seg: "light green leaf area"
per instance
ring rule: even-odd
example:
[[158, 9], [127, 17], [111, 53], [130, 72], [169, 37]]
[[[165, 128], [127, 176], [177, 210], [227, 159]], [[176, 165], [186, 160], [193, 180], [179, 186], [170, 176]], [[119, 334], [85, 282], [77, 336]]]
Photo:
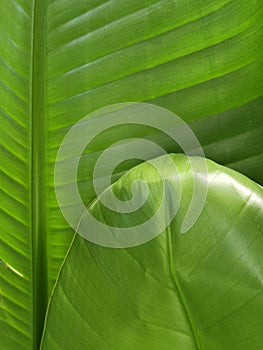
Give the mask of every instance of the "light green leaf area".
[[[63, 266], [52, 297], [47, 316], [42, 346], [43, 350], [99, 349], [126, 350], [190, 350], [194, 349], [221, 350], [260, 349], [263, 343], [262, 326], [263, 302], [263, 261], [262, 257], [263, 245], [263, 189], [248, 178], [234, 171], [207, 160], [208, 174], [207, 178], [208, 192], [204, 209], [200, 217], [187, 233], [180, 233], [180, 229], [191, 200], [194, 183], [189, 158], [182, 155], [165, 155], [154, 160], [154, 164], [165, 169], [167, 176], [159, 177], [152, 165], [144, 163], [132, 169], [112, 186], [115, 195], [124, 200], [130, 198], [131, 183], [136, 179], [143, 178], [149, 184], [151, 205], [142, 207], [138, 213], [129, 220], [118, 217], [115, 222], [98, 200], [91, 205], [89, 211], [99, 219], [114, 226], [126, 223], [126, 227], [136, 226], [143, 217], [148, 218], [156, 211], [162, 194], [162, 183], [167, 180], [174, 190], [166, 199], [167, 212], [171, 208], [173, 195], [177, 200], [179, 191], [175, 175], [169, 171], [168, 156], [176, 164], [181, 184], [182, 193], [179, 211], [170, 225], [156, 238], [145, 244], [135, 247], [123, 249], [114, 249], [96, 245], [77, 235], [74, 240]], [[203, 169], [196, 173], [200, 179], [205, 179]], [[110, 198], [108, 189], [101, 195]], [[140, 186], [133, 195], [141, 195]], [[198, 162], [199, 158], [192, 158], [192, 164]], [[108, 227], [106, 232], [110, 233], [112, 228]]]
[[[37, 321], [32, 309], [39, 313], [39, 320], [42, 321], [44, 313], [37, 305], [34, 285], [36, 281], [36, 276], [33, 261], [40, 277], [42, 271], [34, 257], [34, 226], [37, 220], [33, 222], [32, 217], [34, 209], [33, 198], [34, 194], [31, 190], [33, 167], [31, 140], [33, 129], [30, 117], [32, 109], [32, 97], [31, 93], [32, 75], [32, 41], [30, 36], [32, 25], [32, 13], [33, 9], [31, 1], [0, 1], [0, 8], [0, 301], [0, 349], [6, 350], [17, 349], [31, 349], [36, 339], [36, 333], [38, 329]], [[45, 299], [41, 291], [38, 297]]]

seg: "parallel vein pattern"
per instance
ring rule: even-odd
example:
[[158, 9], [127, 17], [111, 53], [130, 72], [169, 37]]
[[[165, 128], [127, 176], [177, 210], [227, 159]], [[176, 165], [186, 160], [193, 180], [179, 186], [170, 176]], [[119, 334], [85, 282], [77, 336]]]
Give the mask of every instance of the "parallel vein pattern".
[[[45, 305], [72, 237], [72, 231], [65, 222], [57, 206], [53, 182], [54, 164], [58, 148], [67, 130], [83, 116], [96, 109], [113, 103], [135, 101], [146, 101], [163, 106], [173, 111], [189, 123], [200, 140], [208, 157], [241, 171], [260, 183], [263, 183], [262, 171], [263, 161], [262, 111], [263, 103], [263, 61], [260, 42], [263, 30], [262, 18], [263, 12], [261, 0], [216, 0], [177, 0], [88, 0], [8, 0], [0, 3], [0, 226], [0, 328], [1, 336], [0, 349], [35, 349], [41, 332], [42, 321]], [[100, 153], [114, 142], [126, 137], [145, 137], [158, 142], [168, 151], [179, 151], [178, 147], [151, 128], [137, 128], [132, 126], [104, 134], [100, 141], [96, 140], [86, 152], [79, 169], [80, 188], [85, 201], [88, 205], [95, 196], [91, 183], [93, 167]], [[115, 180], [135, 163], [130, 162], [116, 170]]]
[[[260, 0], [242, 1], [221, 0], [215, 1], [168, 0], [126, 1], [121, 0], [78, 2], [78, 6], [66, 0], [52, 1], [48, 7], [47, 30], [47, 53], [48, 57], [47, 82], [47, 115], [49, 126], [49, 157], [50, 162], [49, 181], [49, 196], [51, 205], [49, 209], [49, 234], [50, 250], [54, 251], [50, 256], [49, 269], [50, 279], [54, 280], [72, 234], [56, 206], [56, 200], [53, 191], [53, 166], [58, 148], [68, 129], [82, 117], [98, 108], [114, 103], [136, 101], [147, 101], [170, 109], [190, 124], [204, 147], [206, 156], [241, 171], [262, 184], [263, 149], [262, 116], [263, 98], [263, 82], [262, 75], [263, 61], [260, 42], [263, 30], [262, 19], [263, 10]], [[86, 152], [80, 171], [80, 188], [87, 205], [94, 197], [91, 181], [93, 167], [99, 154], [113, 142], [126, 137], [147, 137], [160, 142], [160, 138], [151, 129], [137, 128], [127, 130], [119, 128], [114, 135], [105, 133], [99, 144], [95, 142]], [[181, 150], [168, 140], [161, 145], [169, 152]]]
[[0, 308], [0, 349], [32, 349], [32, 341], [33, 321], [32, 314], [32, 264], [30, 190], [31, 179], [30, 132], [30, 78], [31, 41], [28, 35], [31, 31], [32, 17], [31, 13], [32, 7], [31, 1], [6, 1], [0, 3], [0, 50], [1, 54], [0, 65], [0, 155], [1, 159], [0, 166], [0, 292], [1, 299]]

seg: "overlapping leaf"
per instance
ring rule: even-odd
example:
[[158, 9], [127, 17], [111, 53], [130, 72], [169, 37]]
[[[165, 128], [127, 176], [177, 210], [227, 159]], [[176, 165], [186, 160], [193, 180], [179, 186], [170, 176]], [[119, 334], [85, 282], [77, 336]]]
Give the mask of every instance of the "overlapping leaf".
[[[0, 151], [1, 155], [0, 170], [0, 240], [0, 275], [1, 301], [0, 320], [1, 348], [16, 349], [19, 338], [20, 348], [30, 349], [36, 347], [40, 337], [42, 320], [47, 300], [72, 237], [72, 231], [65, 222], [57, 206], [53, 185], [53, 170], [57, 150], [67, 130], [83, 116], [96, 109], [112, 103], [134, 101], [149, 101], [168, 108], [190, 123], [203, 145], [207, 156], [241, 171], [262, 184], [262, 106], [263, 102], [261, 38], [263, 33], [261, 0], [239, 1], [148, 0], [144, 1], [104, 0], [77, 1], [61, 0], [11, 0], [0, 2], [0, 100]], [[96, 142], [86, 153], [86, 161], [91, 167], [89, 174], [80, 171], [80, 188], [85, 189], [84, 195], [87, 205], [94, 197], [90, 182], [93, 164], [101, 151], [122, 137], [123, 128], [116, 131], [109, 131], [101, 143]], [[169, 151], [176, 151], [175, 145], [149, 129], [130, 127], [124, 136], [149, 137], [159, 142]], [[132, 165], [126, 164], [120, 171], [124, 171]]]
[[[208, 161], [208, 192], [203, 212], [192, 228], [185, 234], [180, 233], [180, 229], [191, 200], [194, 185], [191, 167], [187, 157], [180, 155], [171, 155], [172, 159], [176, 165], [181, 183], [182, 194], [179, 210], [171, 224], [156, 238], [146, 244], [124, 249], [113, 249], [93, 244], [77, 235], [64, 264], [53, 295], [47, 317], [42, 350], [79, 348], [84, 349], [168, 350], [177, 349], [216, 349], [259, 349], [262, 343], [263, 281], [262, 251], [263, 247], [263, 191], [261, 187], [237, 172]], [[170, 156], [166, 155], [154, 160], [154, 167], [166, 169], [166, 176], [158, 177], [152, 165], [144, 163], [132, 169], [113, 185], [114, 191], [109, 194], [109, 188], [104, 192], [100, 199], [107, 196], [108, 204], [115, 200], [113, 193], [122, 200], [130, 198], [131, 185], [135, 180], [142, 179], [149, 185], [149, 205], [145, 205], [134, 214], [127, 214], [124, 218], [108, 212], [98, 199], [88, 210], [98, 219], [108, 225], [94, 234], [108, 234], [110, 239], [115, 226], [123, 227], [123, 235], [127, 234], [125, 228], [134, 227], [133, 235], [141, 218], [147, 220], [157, 212], [163, 193], [162, 183], [167, 182], [172, 186], [172, 191], [166, 198], [166, 209], [168, 213], [176, 201], [180, 199], [177, 176], [170, 169], [171, 165], [167, 160]], [[143, 197], [142, 183], [133, 189], [133, 195]], [[205, 171], [201, 168], [197, 177], [206, 181]], [[149, 230], [153, 230], [159, 225], [159, 217]], [[93, 233], [86, 225], [87, 237], [91, 237]], [[196, 157], [191, 164], [198, 161]]]

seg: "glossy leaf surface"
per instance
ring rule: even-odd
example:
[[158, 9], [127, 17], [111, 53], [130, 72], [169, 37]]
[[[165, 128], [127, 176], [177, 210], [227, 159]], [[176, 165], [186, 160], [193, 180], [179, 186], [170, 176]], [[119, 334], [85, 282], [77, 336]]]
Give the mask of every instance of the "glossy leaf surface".
[[[133, 0], [89, 0], [1, 0], [0, 5], [0, 197], [0, 286], [1, 290], [0, 329], [1, 346], [5, 350], [38, 348], [45, 309], [59, 269], [72, 239], [72, 231], [63, 218], [57, 204], [54, 191], [54, 163], [59, 146], [69, 128], [87, 113], [109, 104], [134, 101], [146, 101], [169, 108], [190, 124], [200, 140], [208, 157], [218, 162], [237, 169], [258, 182], [263, 184], [262, 171], [263, 155], [262, 122], [263, 90], [261, 41], [262, 35], [262, 0], [247, 1], [205, 0], [197, 2], [193, 0]], [[180, 151], [174, 144], [149, 128], [139, 128], [135, 126], [128, 129], [109, 130], [101, 142], [96, 142], [86, 153], [86, 160], [91, 170], [88, 174], [80, 172], [80, 185], [87, 205], [95, 198], [90, 181], [93, 167], [100, 152], [123, 137], [148, 137], [161, 143], [168, 152]], [[126, 163], [116, 178], [133, 165]]]
[[[61, 271], [50, 305], [47, 318], [42, 350], [79, 348], [84, 349], [166, 350], [179, 349], [216, 349], [259, 349], [262, 343], [263, 281], [263, 262], [262, 258], [263, 244], [263, 191], [261, 187], [237, 172], [208, 161], [208, 195], [203, 212], [192, 228], [185, 234], [180, 233], [181, 225], [192, 197], [193, 179], [190, 164], [184, 155], [170, 155], [178, 168], [182, 191], [179, 211], [172, 222], [161, 235], [146, 244], [131, 248], [121, 249], [113, 249], [92, 244], [79, 236], [75, 238]], [[149, 186], [150, 205], [145, 205], [134, 215], [129, 213], [124, 217], [114, 217], [96, 200], [88, 210], [101, 221], [110, 224], [104, 231], [111, 236], [112, 226], [125, 227], [136, 227], [142, 218], [146, 220], [156, 212], [162, 196], [161, 184], [165, 181], [169, 182], [174, 190], [166, 200], [167, 212], [173, 205], [172, 195], [178, 200], [179, 189], [176, 177], [169, 169], [168, 155], [155, 159], [154, 164], [166, 170], [167, 176], [163, 178], [158, 177], [154, 168], [146, 162], [132, 169], [113, 185], [114, 194], [123, 200], [130, 198], [131, 184], [137, 179], [144, 179]], [[133, 195], [142, 195], [142, 185], [137, 187]], [[202, 179], [206, 179], [202, 168], [197, 176]], [[101, 198], [107, 196], [113, 200], [106, 189]], [[100, 230], [97, 235], [103, 234]]]

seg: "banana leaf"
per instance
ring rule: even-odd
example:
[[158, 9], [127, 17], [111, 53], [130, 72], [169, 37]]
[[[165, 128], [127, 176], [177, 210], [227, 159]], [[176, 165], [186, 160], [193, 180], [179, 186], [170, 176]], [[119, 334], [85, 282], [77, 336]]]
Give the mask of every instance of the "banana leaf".
[[[262, 120], [263, 90], [261, 41], [263, 28], [261, 19], [263, 10], [261, 1], [204, 0], [197, 2], [193, 0], [132, 0], [84, 0], [0, 0], [0, 222], [0, 348], [4, 350], [21, 349], [37, 349], [39, 345], [47, 303], [62, 263], [73, 236], [73, 231], [65, 221], [58, 207], [54, 190], [54, 167], [57, 151], [66, 133], [79, 119], [98, 108], [114, 103], [147, 101], [167, 108], [189, 123], [203, 146], [207, 157], [240, 171], [259, 183], [263, 183], [262, 170], [263, 156]], [[96, 197], [91, 185], [92, 170], [100, 153], [119, 139], [134, 137], [146, 137], [159, 142], [169, 152], [181, 151], [176, 145], [151, 128], [132, 126], [110, 130], [84, 154], [91, 170], [85, 173], [80, 170], [80, 186], [86, 206]], [[117, 171], [115, 180], [131, 167], [138, 163], [126, 163]]]

